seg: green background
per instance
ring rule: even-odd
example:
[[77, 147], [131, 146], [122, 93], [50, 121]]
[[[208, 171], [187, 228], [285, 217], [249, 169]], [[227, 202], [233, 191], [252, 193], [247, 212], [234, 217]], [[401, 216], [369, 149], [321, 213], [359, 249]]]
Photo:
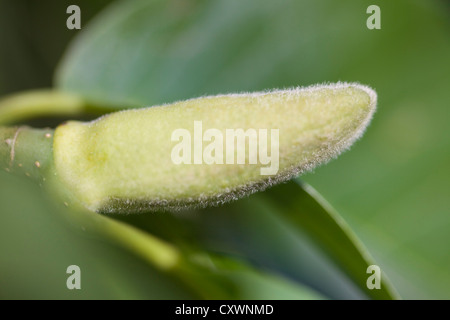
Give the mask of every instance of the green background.
[[[302, 177], [323, 195], [350, 225], [404, 298], [450, 298], [450, 197], [450, 143], [449, 139], [450, 75], [450, 7], [446, 1], [231, 1], [203, 1], [158, 3], [140, 12], [121, 31], [126, 43], [114, 41], [114, 33], [106, 23], [86, 24], [109, 1], [14, 1], [0, 0], [0, 94], [54, 85], [53, 73], [69, 41], [80, 32], [65, 29], [66, 9], [70, 3], [81, 6], [83, 32], [92, 28], [92, 34], [83, 40], [92, 44], [88, 49], [72, 48], [75, 57], [65, 56], [72, 63], [61, 69], [57, 84], [64, 89], [82, 94], [91, 100], [126, 105], [151, 105], [209, 94], [276, 88], [336, 81], [356, 81], [373, 87], [378, 93], [378, 110], [365, 136], [349, 151], [330, 163]], [[25, 180], [0, 172], [0, 298], [99, 298], [182, 298], [190, 295], [173, 280], [156, 273], [134, 256], [99, 239], [82, 236], [82, 231], [73, 232], [56, 213], [61, 209], [49, 199], [42, 190]], [[232, 231], [235, 218], [244, 231], [223, 235], [242, 246], [248, 245], [247, 254], [256, 262], [269, 261], [261, 247], [265, 239], [245, 235], [246, 226], [250, 229], [256, 224], [263, 234], [277, 231], [273, 224], [249, 220], [253, 215], [241, 218], [231, 204], [212, 216], [201, 212], [205, 226], [219, 226]], [[69, 292], [65, 287], [65, 268], [71, 264], [86, 265], [86, 287], [80, 292]], [[381, 7], [382, 30], [368, 30], [366, 8], [373, 3]], [[278, 272], [291, 277], [301, 265], [283, 266], [283, 257], [279, 257]], [[217, 236], [206, 233], [204, 241], [213, 250], [217, 250]], [[335, 285], [350, 293], [344, 296], [328, 292], [326, 296], [352, 298], [351, 290], [341, 283]], [[295, 254], [295, 248], [280, 240], [286, 254]], [[168, 223], [170, 219], [152, 216], [151, 223]], [[320, 285], [308, 283], [311, 275], [302, 280], [323, 294]], [[131, 223], [146, 223], [138, 220], [146, 218], [132, 216]], [[280, 226], [279, 233], [289, 233]]]

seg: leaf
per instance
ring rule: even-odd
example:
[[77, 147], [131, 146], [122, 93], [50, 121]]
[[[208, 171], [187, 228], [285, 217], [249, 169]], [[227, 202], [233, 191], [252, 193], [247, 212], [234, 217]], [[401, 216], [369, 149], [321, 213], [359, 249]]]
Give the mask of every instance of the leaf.
[[293, 181], [286, 184], [279, 185], [245, 199], [221, 207], [172, 214], [160, 213], [148, 215], [118, 215], [113, 217], [158, 236], [181, 247], [197, 248], [247, 260], [265, 270], [271, 270], [297, 282], [305, 284], [325, 296], [337, 299], [365, 299], [369, 297], [376, 299], [395, 299], [399, 297], [384, 273], [381, 290], [367, 290], [366, 281], [369, 276], [366, 272], [368, 267], [374, 263], [368, 252], [334, 210], [327, 204], [307, 185]]
[[[329, 55], [328, 46], [324, 41], [328, 38], [327, 32], [333, 33], [333, 20], [324, 26], [310, 18], [308, 12], [313, 12], [317, 15], [322, 6], [311, 2], [285, 1], [282, 5], [272, 1], [249, 0], [169, 2], [159, 0], [145, 1], [134, 0], [118, 2], [94, 20], [70, 46], [55, 75], [55, 83], [59, 89], [79, 94], [92, 103], [102, 105], [108, 103], [120, 109], [128, 107], [158, 105], [200, 96], [278, 88], [329, 81], [333, 79], [325, 76], [335, 69], [336, 58], [327, 60]], [[336, 5], [329, 0], [325, 10], [332, 11]], [[317, 65], [316, 60], [322, 61], [322, 65]], [[344, 32], [354, 26], [347, 26]]]
[[364, 292], [369, 296], [375, 299], [397, 299], [399, 296], [384, 273], [382, 279], [381, 289], [377, 290], [371, 290], [367, 288], [366, 281], [368, 277], [367, 270], [368, 266], [376, 264], [367, 250], [338, 213], [310, 186], [298, 181], [295, 181], [276, 188], [267, 193], [268, 198], [277, 205], [274, 208], [275, 212], [280, 214], [286, 219], [288, 223], [308, 234], [321, 249], [325, 251], [327, 255], [331, 257], [358, 286]]
[[278, 275], [267, 271], [257, 271], [255, 268], [243, 263], [238, 259], [229, 257], [217, 256], [211, 256], [213, 264], [218, 268], [221, 275], [229, 281], [234, 284], [235, 288], [233, 291], [232, 299], [253, 300], [320, 300], [325, 297], [303, 284], [293, 282]]

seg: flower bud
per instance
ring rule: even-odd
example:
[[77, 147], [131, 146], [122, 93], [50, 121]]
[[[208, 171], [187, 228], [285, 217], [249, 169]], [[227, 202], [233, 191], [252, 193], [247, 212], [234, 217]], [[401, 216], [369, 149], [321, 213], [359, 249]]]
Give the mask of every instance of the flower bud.
[[117, 112], [88, 123], [70, 122], [57, 128], [54, 137], [54, 164], [59, 179], [86, 207], [99, 212], [138, 212], [152, 210], [171, 209], [218, 204], [244, 196], [263, 189], [273, 184], [287, 180], [335, 157], [360, 137], [370, 121], [376, 105], [376, 94], [370, 88], [356, 84], [339, 83], [332, 85], [321, 85], [305, 88], [204, 97], [155, 107]]

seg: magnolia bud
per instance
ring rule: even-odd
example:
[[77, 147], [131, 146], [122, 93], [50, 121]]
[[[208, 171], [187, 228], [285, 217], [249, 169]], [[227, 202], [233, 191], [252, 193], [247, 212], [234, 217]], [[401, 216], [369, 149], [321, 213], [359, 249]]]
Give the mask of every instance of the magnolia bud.
[[54, 139], [54, 163], [58, 178], [86, 207], [99, 212], [135, 212], [165, 209], [179, 209], [191, 206], [214, 205], [238, 198], [266, 188], [273, 184], [287, 180], [335, 157], [360, 137], [367, 126], [376, 107], [376, 94], [370, 88], [356, 84], [334, 84], [274, 91], [213, 96], [195, 99], [149, 108], [116, 112], [89, 123], [69, 122], [56, 128]]

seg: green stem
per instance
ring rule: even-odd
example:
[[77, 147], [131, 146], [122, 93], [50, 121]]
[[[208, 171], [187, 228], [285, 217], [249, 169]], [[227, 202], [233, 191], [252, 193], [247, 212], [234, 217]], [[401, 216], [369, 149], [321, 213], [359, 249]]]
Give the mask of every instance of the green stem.
[[92, 105], [88, 103], [83, 99], [76, 95], [71, 94], [49, 89], [31, 91], [23, 92], [5, 97], [0, 100], [0, 125], [15, 124], [32, 118], [39, 117], [53, 116], [70, 117], [86, 114], [101, 115], [115, 110], [106, 106], [98, 107]]
[[43, 181], [52, 167], [53, 130], [49, 129], [34, 129], [23, 126], [21, 127], [0, 127], [0, 167], [6, 171], [25, 175], [39, 181]]
[[76, 202], [71, 202], [70, 215], [69, 219], [91, 233], [104, 236], [119, 245], [131, 251], [148, 263], [165, 273], [178, 280], [200, 297], [212, 299], [230, 299], [235, 288], [209, 266], [202, 264], [200, 259], [195, 259], [196, 256], [191, 253], [181, 250], [171, 244], [127, 224], [110, 218], [88, 210]]
[[230, 284], [212, 270], [209, 266], [205, 266], [198, 262], [192, 255], [177, 248], [170, 244], [159, 239], [152, 235], [137, 229], [124, 223], [100, 216], [104, 220], [100, 229], [112, 239], [119, 242], [119, 244], [129, 249], [142, 258], [151, 264], [174, 277], [183, 283], [198, 295], [203, 298], [224, 299], [230, 299], [234, 288], [230, 288]]

